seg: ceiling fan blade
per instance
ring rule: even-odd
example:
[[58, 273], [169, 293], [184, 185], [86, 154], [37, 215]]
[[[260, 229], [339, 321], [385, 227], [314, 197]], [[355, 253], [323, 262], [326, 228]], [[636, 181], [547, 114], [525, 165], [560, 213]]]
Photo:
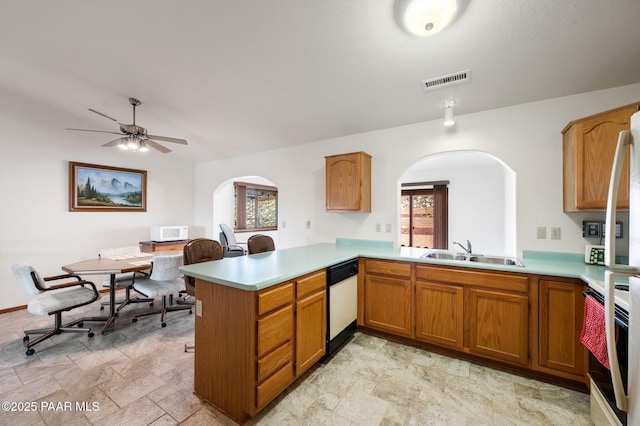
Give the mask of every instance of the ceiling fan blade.
[[115, 146], [119, 145], [122, 140], [126, 138], [119, 138], [104, 144], [101, 146], [108, 147]]
[[163, 153], [167, 153], [171, 152], [171, 150], [163, 146], [152, 140], [148, 139], [144, 140], [144, 142], [148, 145], [162, 152]]
[[188, 142], [184, 139], [174, 138], [161, 136], [151, 135], [146, 135], [150, 138], [155, 139], [162, 141], [176, 143], [186, 145], [188, 145]]
[[98, 111], [94, 110], [90, 108], [88, 110], [99, 115], [104, 117], [113, 121], [117, 121], [117, 120], [105, 114]]
[[79, 131], [93, 132], [106, 133], [114, 134], [118, 135], [122, 135], [123, 134], [119, 132], [105, 131], [96, 130], [82, 129], [70, 128], [66, 128], [66, 130]]

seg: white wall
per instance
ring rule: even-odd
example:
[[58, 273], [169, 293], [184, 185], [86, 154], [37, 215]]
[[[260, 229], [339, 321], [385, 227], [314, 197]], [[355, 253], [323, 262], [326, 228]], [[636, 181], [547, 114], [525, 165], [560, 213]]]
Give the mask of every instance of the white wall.
[[[100, 147], [109, 140], [94, 134], [87, 135], [65, 131], [65, 118], [58, 115], [56, 110], [4, 92], [0, 97], [0, 188], [3, 198], [0, 216], [0, 309], [24, 305], [29, 300], [21, 292], [11, 272], [11, 264], [27, 260], [44, 276], [62, 274], [61, 266], [97, 256], [100, 248], [132, 245], [149, 239], [150, 225], [183, 224], [192, 225], [194, 215], [194, 165], [178, 162], [171, 155], [157, 152], [141, 153], [123, 152], [117, 149]], [[147, 212], [68, 212], [68, 161], [147, 170]], [[86, 276], [101, 288], [103, 277]]]
[[[300, 146], [193, 165], [180, 163], [175, 157], [154, 152], [147, 157], [100, 147], [104, 140], [98, 137], [65, 131], [65, 116], [49, 105], [42, 105], [6, 92], [0, 93], [0, 187], [4, 198], [0, 215], [0, 309], [23, 305], [28, 300], [20, 292], [11, 273], [11, 264], [23, 260], [31, 262], [45, 275], [58, 274], [62, 265], [93, 257], [101, 247], [126, 245], [147, 239], [149, 225], [174, 223], [192, 225], [192, 236], [217, 237], [219, 228], [214, 227], [213, 208], [214, 191], [222, 183], [237, 176], [263, 176], [279, 188], [279, 221], [288, 224], [278, 230], [278, 248], [291, 247], [343, 237], [398, 241], [398, 179], [416, 160], [435, 153], [456, 150], [479, 150], [497, 156], [516, 173], [517, 251], [525, 249], [581, 253], [586, 240], [581, 237], [581, 223], [584, 218], [604, 219], [604, 214], [566, 214], [562, 212], [561, 130], [571, 120], [640, 100], [640, 84], [618, 88], [459, 116], [455, 131], [447, 133], [439, 120], [321, 141]], [[144, 213], [77, 213], [68, 211], [68, 161], [74, 161], [148, 170], [148, 211]], [[362, 150], [372, 155], [372, 213], [327, 213], [324, 208], [325, 180], [325, 156]], [[562, 227], [562, 240], [536, 240], [536, 226]], [[375, 233], [375, 223], [393, 224], [391, 233]], [[628, 214], [620, 217], [628, 226]], [[626, 238], [618, 243], [624, 247]]]
[[[581, 253], [585, 244], [597, 242], [583, 239], [581, 231], [582, 220], [586, 218], [603, 219], [604, 214], [562, 213], [562, 144], [561, 131], [567, 123], [575, 119], [640, 100], [640, 83], [622, 87], [466, 115], [458, 115], [455, 132], [447, 132], [439, 120], [315, 142], [306, 145], [196, 165], [196, 211], [195, 222], [211, 234], [213, 222], [212, 194], [219, 183], [238, 175], [260, 175], [274, 182], [279, 188], [280, 221], [286, 220], [287, 227], [279, 230], [279, 247], [297, 246], [320, 241], [333, 241], [337, 236], [398, 242], [397, 210], [398, 179], [416, 160], [435, 153], [459, 150], [477, 150], [486, 152], [500, 159], [515, 172], [516, 249], [519, 256], [523, 249]], [[324, 156], [362, 150], [372, 155], [372, 213], [328, 213], [324, 211], [325, 173]], [[563, 234], [561, 240], [535, 239], [537, 226], [560, 227]], [[375, 223], [393, 224], [391, 233], [375, 233]], [[307, 221], [311, 221], [311, 230], [304, 227]], [[626, 240], [618, 242], [623, 248]]]

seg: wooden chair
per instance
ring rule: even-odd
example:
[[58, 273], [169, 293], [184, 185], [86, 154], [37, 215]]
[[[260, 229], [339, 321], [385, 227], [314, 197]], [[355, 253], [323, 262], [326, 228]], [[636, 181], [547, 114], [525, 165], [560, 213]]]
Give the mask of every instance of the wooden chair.
[[[27, 348], [26, 355], [32, 355], [36, 351], [31, 347], [55, 335], [68, 332], [87, 332], [89, 337], [95, 336], [90, 328], [81, 328], [84, 321], [91, 321], [96, 319], [88, 318], [77, 319], [67, 323], [62, 324], [62, 312], [69, 311], [75, 308], [86, 305], [98, 300], [100, 296], [93, 282], [86, 281], [76, 275], [68, 274], [45, 277], [40, 277], [35, 269], [27, 263], [13, 264], [13, 272], [24, 293], [30, 296], [35, 296], [28, 302], [28, 311], [35, 315], [54, 315], [54, 325], [50, 328], [25, 330], [23, 341]], [[49, 281], [68, 280], [62, 284], [48, 285]], [[30, 334], [42, 334], [37, 339], [30, 341]]]
[[[186, 265], [210, 261], [222, 259], [224, 255], [224, 250], [221, 244], [214, 240], [203, 238], [199, 238], [191, 241], [184, 246], [183, 253], [183, 263]], [[195, 298], [195, 278], [185, 275], [184, 277], [185, 287], [188, 294]], [[185, 352], [189, 349], [193, 349], [196, 347], [192, 345], [185, 345]]]
[[267, 252], [275, 250], [274, 242], [272, 238], [266, 235], [257, 234], [250, 237], [247, 241], [248, 249], [248, 253], [251, 254]]

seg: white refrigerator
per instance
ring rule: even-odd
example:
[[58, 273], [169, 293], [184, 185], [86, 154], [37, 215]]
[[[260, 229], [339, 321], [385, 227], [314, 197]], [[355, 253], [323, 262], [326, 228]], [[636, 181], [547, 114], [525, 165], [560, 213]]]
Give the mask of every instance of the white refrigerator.
[[[631, 116], [631, 129], [620, 133], [611, 175], [606, 218], [605, 253], [605, 265], [610, 268], [605, 273], [605, 317], [608, 353], [611, 366], [610, 370], [618, 408], [627, 412], [628, 425], [640, 426], [640, 111]], [[622, 381], [615, 342], [614, 305], [614, 278], [619, 275], [629, 277], [629, 292], [628, 369], [628, 388], [625, 393]], [[616, 205], [622, 165], [627, 151], [629, 151], [631, 163], [629, 221], [628, 229], [629, 247], [629, 265], [616, 263], [615, 239]]]

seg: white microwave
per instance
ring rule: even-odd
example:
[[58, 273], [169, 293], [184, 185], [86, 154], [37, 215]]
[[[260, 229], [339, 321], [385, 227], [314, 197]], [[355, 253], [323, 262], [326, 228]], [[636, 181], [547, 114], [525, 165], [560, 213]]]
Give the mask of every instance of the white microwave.
[[150, 234], [150, 240], [156, 242], [171, 241], [188, 239], [188, 226], [152, 226]]

